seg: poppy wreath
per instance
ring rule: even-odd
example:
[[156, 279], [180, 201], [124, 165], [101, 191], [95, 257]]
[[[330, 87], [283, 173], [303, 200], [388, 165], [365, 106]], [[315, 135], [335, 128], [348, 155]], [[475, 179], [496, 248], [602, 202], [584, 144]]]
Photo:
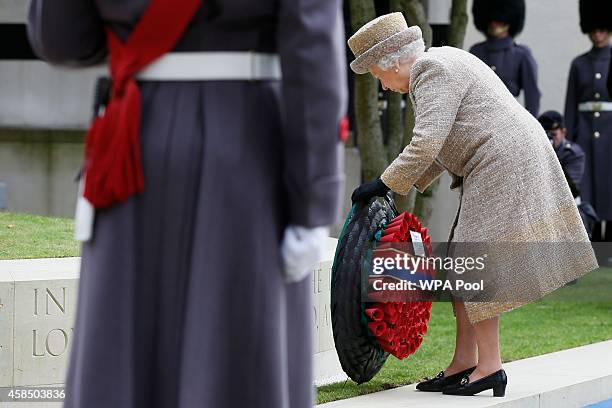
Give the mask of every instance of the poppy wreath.
[[359, 384], [369, 381], [382, 367], [390, 354], [402, 359], [412, 354], [418, 349], [427, 330], [431, 307], [431, 302], [384, 302], [368, 303], [362, 302], [362, 288], [368, 284], [368, 277], [362, 275], [362, 270], [370, 266], [373, 248], [388, 243], [409, 242], [410, 231], [420, 232], [426, 253], [431, 254], [431, 239], [416, 217], [407, 213], [399, 214], [391, 198], [385, 196], [385, 202], [375, 198], [367, 205], [354, 205], [348, 215], [340, 235], [332, 268], [331, 289], [331, 305], [332, 327], [335, 345], [342, 368], [351, 379]]
[[[415, 353], [421, 344], [427, 330], [431, 308], [431, 301], [420, 301], [394, 302], [380, 302], [368, 304], [364, 310], [367, 319], [370, 332], [383, 350], [401, 360]], [[384, 252], [385, 248], [390, 247], [395, 243], [411, 242], [411, 231], [419, 233], [426, 256], [432, 255], [431, 238], [426, 227], [424, 228], [418, 218], [412, 214], [404, 212], [393, 219], [375, 235], [378, 244], [376, 249]], [[419, 273], [429, 278], [435, 276], [435, 269], [425, 266]]]

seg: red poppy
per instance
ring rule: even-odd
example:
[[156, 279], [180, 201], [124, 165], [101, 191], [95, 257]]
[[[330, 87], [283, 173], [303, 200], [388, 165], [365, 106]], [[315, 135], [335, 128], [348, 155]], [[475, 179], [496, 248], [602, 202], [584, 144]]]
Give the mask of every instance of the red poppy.
[[[371, 304], [365, 311], [368, 322], [368, 328], [382, 349], [399, 359], [403, 359], [415, 353], [421, 344], [424, 336], [427, 332], [427, 325], [430, 317], [431, 301], [414, 301], [412, 302], [381, 302]], [[378, 242], [411, 242], [410, 231], [414, 231], [420, 233], [424, 246], [427, 255], [431, 254], [431, 238], [428, 234], [428, 229], [423, 227], [417, 217], [412, 214], [404, 212], [393, 219], [384, 229], [381, 237]], [[432, 268], [427, 267], [424, 269], [430, 273], [434, 272]]]

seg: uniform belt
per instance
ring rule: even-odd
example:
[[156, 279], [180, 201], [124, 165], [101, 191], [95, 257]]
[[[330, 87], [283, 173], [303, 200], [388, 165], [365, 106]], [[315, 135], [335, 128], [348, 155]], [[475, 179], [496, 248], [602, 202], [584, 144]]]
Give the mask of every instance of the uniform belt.
[[583, 102], [578, 105], [578, 110], [581, 112], [593, 112], [608, 111], [612, 111], [612, 102]]
[[224, 52], [178, 52], [168, 53], [151, 63], [136, 75], [136, 80], [155, 81], [202, 81], [235, 80], [253, 81], [258, 80], [281, 80], [281, 72], [279, 56], [275, 54], [270, 54], [254, 52]]

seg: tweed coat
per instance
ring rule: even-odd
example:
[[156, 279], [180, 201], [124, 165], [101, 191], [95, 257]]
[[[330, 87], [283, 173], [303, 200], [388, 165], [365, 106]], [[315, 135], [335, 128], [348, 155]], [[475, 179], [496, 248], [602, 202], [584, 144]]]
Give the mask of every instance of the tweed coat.
[[[539, 122], [519, 104], [496, 74], [478, 58], [465, 51], [450, 47], [430, 49], [417, 59], [411, 70], [409, 95], [415, 110], [415, 125], [412, 141], [381, 175], [384, 183], [397, 193], [406, 195], [414, 185], [422, 193], [446, 168], [462, 191], [460, 208], [449, 238], [453, 242], [464, 242], [507, 245], [503, 248], [517, 248], [517, 253], [505, 250], [496, 257], [497, 279], [505, 284], [493, 302], [465, 302], [469, 320], [475, 322], [489, 318], [539, 298], [568, 282], [597, 268], [597, 263], [572, 195], [552, 146]], [[567, 243], [560, 251], [551, 250], [550, 242]], [[519, 244], [533, 244], [518, 251]]]
[[[65, 408], [177, 408], [208, 407], [305, 408], [313, 406], [312, 362], [313, 338], [312, 278], [286, 285], [282, 275], [279, 249], [283, 231], [288, 223], [310, 227], [333, 224], [337, 219], [343, 178], [340, 153], [344, 152], [337, 133], [346, 104], [344, 40], [339, 0], [294, 1], [290, 0], [204, 0], [173, 51], [254, 51], [279, 54], [284, 78], [279, 81], [142, 81], [141, 143], [145, 192], [97, 213], [92, 240], [83, 245], [76, 320], [66, 387]], [[84, 66], [105, 61], [105, 30], [107, 25], [125, 40], [150, 0], [31, 0], [28, 33], [38, 55], [49, 61]]]

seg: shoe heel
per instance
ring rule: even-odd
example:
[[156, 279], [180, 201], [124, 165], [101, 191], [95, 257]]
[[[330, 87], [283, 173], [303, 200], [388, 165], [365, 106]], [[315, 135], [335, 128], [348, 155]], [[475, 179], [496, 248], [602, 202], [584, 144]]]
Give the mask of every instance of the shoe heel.
[[505, 392], [506, 384], [502, 384], [495, 386], [493, 389], [493, 396], [496, 397], [503, 397], [505, 396]]

